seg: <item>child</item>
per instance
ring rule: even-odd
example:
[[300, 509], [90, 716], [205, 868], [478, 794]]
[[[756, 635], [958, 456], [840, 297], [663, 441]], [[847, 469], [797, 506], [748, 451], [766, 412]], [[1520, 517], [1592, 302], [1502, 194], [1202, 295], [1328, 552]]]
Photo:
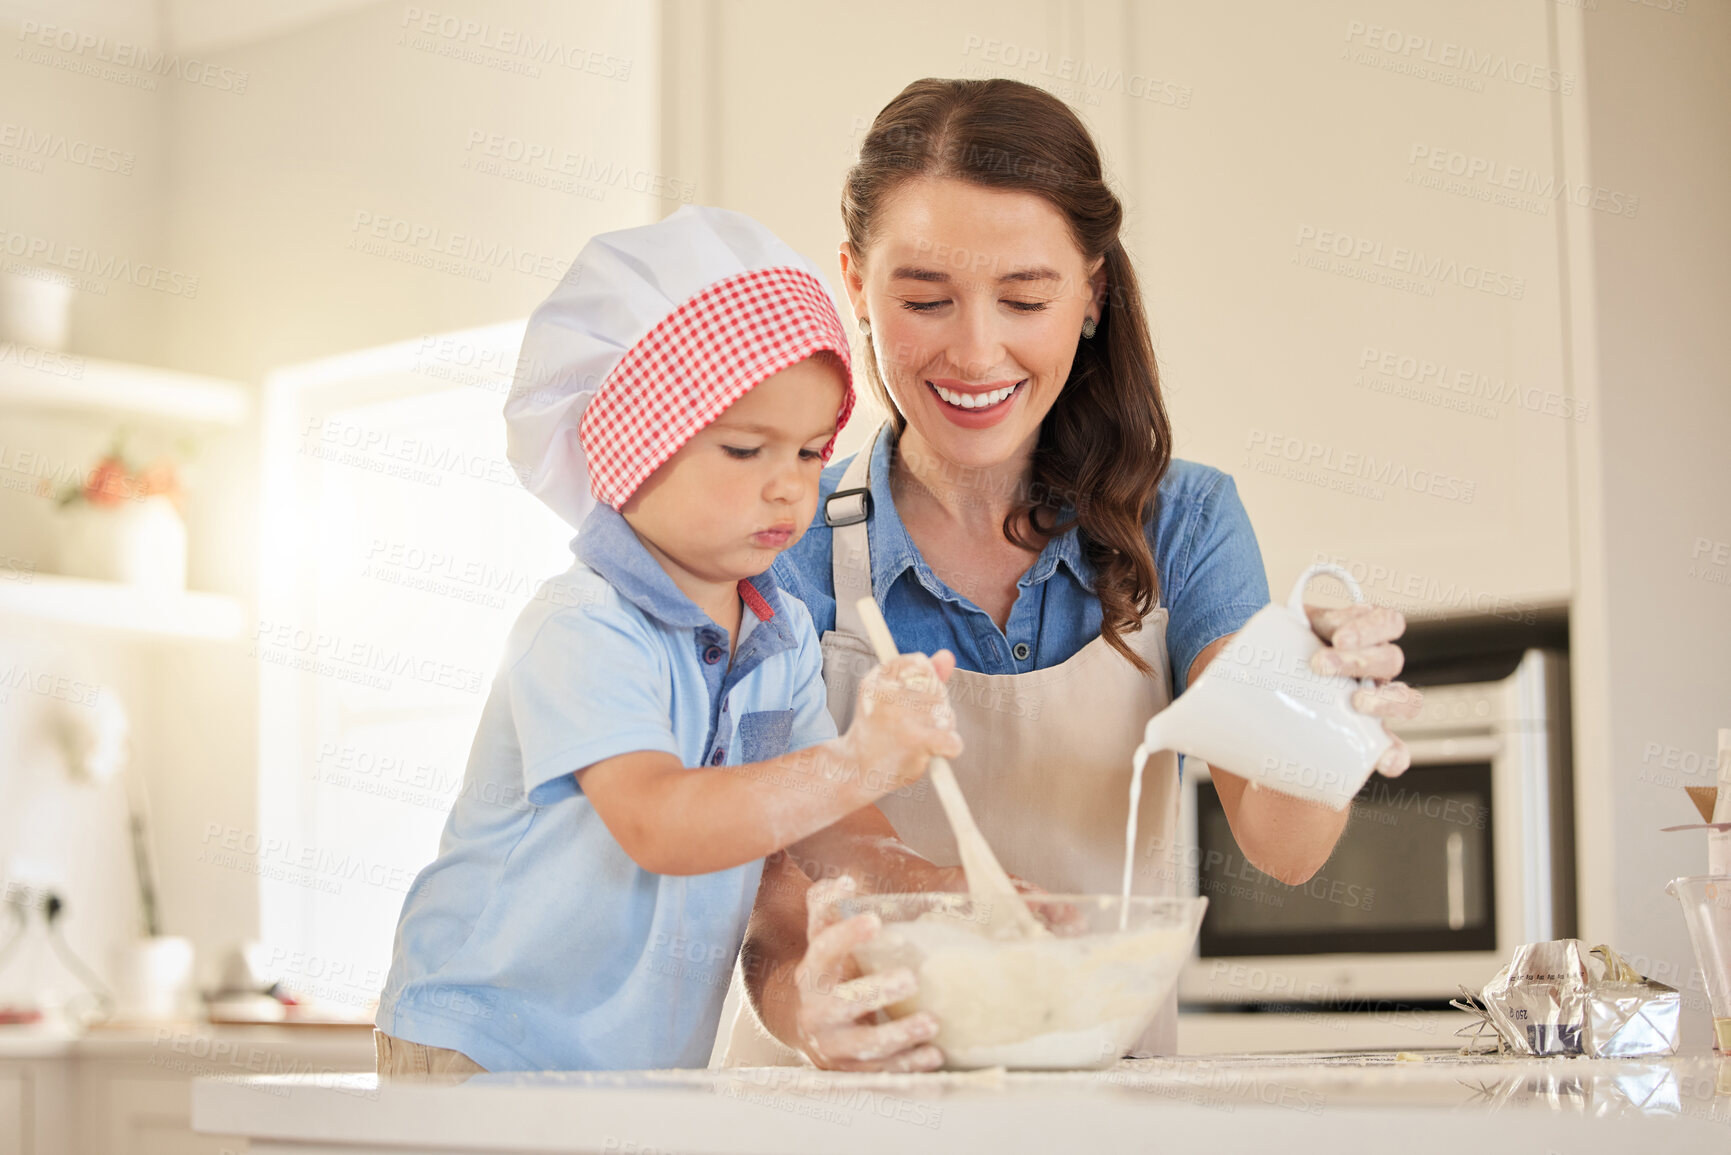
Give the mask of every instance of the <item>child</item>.
[[839, 738], [825, 706], [819, 646], [804, 604], [780, 593], [768, 567], [813, 520], [820, 472], [853, 402], [847, 340], [827, 292], [805, 261], [748, 218], [713, 208], [686, 207], [658, 224], [597, 236], [530, 320], [507, 414], [511, 455], [532, 490], [575, 526], [575, 564], [517, 620], [480, 722], [462, 790], [443, 832], [438, 857], [417, 877], [403, 908], [377, 1018], [380, 1073], [468, 1074], [481, 1070], [698, 1067], [707, 1064], [727, 984], [768, 855], [921, 776], [930, 755], [955, 756], [961, 748], [938, 694], [901, 685], [913, 673], [949, 671], [948, 655], [903, 658], [868, 677], [856, 723]]

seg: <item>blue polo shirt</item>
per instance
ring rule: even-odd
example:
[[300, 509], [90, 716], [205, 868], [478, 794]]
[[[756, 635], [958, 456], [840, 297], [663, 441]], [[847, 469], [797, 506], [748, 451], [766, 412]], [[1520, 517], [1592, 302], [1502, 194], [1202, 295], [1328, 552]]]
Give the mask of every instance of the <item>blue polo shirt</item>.
[[[897, 512], [890, 487], [890, 465], [896, 437], [886, 423], [869, 448], [873, 514], [867, 525], [874, 593], [901, 649], [929, 653], [946, 648], [956, 653], [959, 669], [991, 674], [1025, 673], [1061, 664], [1099, 636], [1103, 612], [1093, 591], [1094, 569], [1083, 554], [1076, 527], [1049, 540], [1021, 580], [1006, 627], [1001, 630], [988, 613], [941, 581], [920, 555]], [[1159, 579], [1160, 603], [1168, 609], [1167, 643], [1175, 695], [1184, 689], [1192, 662], [1210, 642], [1236, 631], [1270, 600], [1265, 571], [1252, 526], [1230, 476], [1209, 466], [1174, 459], [1160, 484], [1153, 514], [1145, 529]], [[823, 522], [824, 502], [837, 488], [851, 459], [830, 465], [822, 474], [818, 515], [806, 535], [775, 561], [772, 571], [787, 592], [807, 605], [819, 634], [833, 630], [836, 617], [832, 561], [832, 530]]]
[[402, 910], [376, 1025], [405, 1040], [461, 1051], [488, 1070], [673, 1068], [707, 1066], [731, 972], [756, 895], [762, 861], [699, 876], [661, 876], [642, 869], [620, 847], [576, 783], [574, 772], [614, 755], [647, 750], [666, 751], [690, 767], [758, 762], [829, 739], [837, 733], [826, 708], [818, 643], [807, 610], [766, 573], [750, 580], [741, 639], [729, 664], [726, 633], [674, 585], [617, 512], [603, 504], [587, 519], [573, 545], [577, 562], [543, 589], [514, 624], [475, 737], [463, 786], [442, 833], [438, 857], [417, 876]]

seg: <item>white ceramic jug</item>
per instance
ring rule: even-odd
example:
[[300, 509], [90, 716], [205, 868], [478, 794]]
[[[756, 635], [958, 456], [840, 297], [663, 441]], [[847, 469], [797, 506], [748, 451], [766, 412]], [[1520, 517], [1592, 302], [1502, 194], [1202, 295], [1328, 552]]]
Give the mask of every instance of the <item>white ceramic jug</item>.
[[1147, 724], [1143, 745], [1146, 751], [1175, 750], [1272, 789], [1344, 809], [1368, 778], [1391, 741], [1380, 719], [1357, 712], [1350, 703], [1354, 691], [1372, 682], [1312, 672], [1309, 659], [1324, 645], [1311, 627], [1303, 605], [1303, 591], [1312, 577], [1325, 572], [1341, 580], [1357, 603], [1365, 599], [1355, 580], [1341, 567], [1322, 562], [1302, 572], [1285, 606], [1272, 603], [1255, 614], [1189, 689]]

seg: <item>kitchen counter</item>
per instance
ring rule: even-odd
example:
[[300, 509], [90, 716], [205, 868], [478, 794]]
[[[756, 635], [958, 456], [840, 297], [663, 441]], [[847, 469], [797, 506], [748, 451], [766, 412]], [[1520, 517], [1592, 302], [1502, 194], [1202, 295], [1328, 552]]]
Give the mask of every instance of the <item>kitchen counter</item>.
[[356, 1155], [386, 1147], [398, 1152], [609, 1152], [627, 1155], [841, 1152], [1041, 1152], [1117, 1149], [1339, 1153], [1360, 1150], [1416, 1155], [1479, 1151], [1572, 1152], [1610, 1149], [1722, 1153], [1731, 1149], [1731, 1059], [1710, 1055], [1623, 1061], [1463, 1058], [1451, 1051], [1270, 1054], [1125, 1061], [1109, 1071], [1049, 1073], [966, 1072], [916, 1076], [854, 1075], [785, 1067], [697, 1071], [488, 1074], [452, 1086], [351, 1076], [200, 1079], [192, 1094], [195, 1131], [247, 1135], [255, 1155]]
[[73, 1058], [78, 1059], [143, 1059], [166, 1054], [188, 1054], [221, 1062], [226, 1056], [246, 1054], [259, 1049], [294, 1058], [325, 1058], [335, 1054], [346, 1061], [367, 1060], [373, 1053], [372, 1024], [323, 1023], [311, 1024], [258, 1023], [234, 1024], [190, 1020], [145, 1024], [98, 1026], [78, 1033], [50, 1024], [0, 1026], [0, 1060]]

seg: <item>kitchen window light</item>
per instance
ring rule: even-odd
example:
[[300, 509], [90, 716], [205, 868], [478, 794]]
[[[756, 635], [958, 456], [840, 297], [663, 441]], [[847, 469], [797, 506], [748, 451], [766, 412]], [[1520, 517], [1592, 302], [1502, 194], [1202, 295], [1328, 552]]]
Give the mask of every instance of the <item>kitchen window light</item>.
[[265, 957], [285, 961], [275, 979], [346, 1017], [366, 1018], [388, 966], [395, 924], [409, 884], [436, 853], [439, 832], [461, 785], [469, 747], [509, 628], [542, 581], [568, 568], [570, 530], [519, 485], [506, 462], [502, 408], [524, 327], [518, 322], [402, 343], [278, 371], [265, 384], [260, 600], [252, 645], [260, 680], [259, 830], [253, 842]]

